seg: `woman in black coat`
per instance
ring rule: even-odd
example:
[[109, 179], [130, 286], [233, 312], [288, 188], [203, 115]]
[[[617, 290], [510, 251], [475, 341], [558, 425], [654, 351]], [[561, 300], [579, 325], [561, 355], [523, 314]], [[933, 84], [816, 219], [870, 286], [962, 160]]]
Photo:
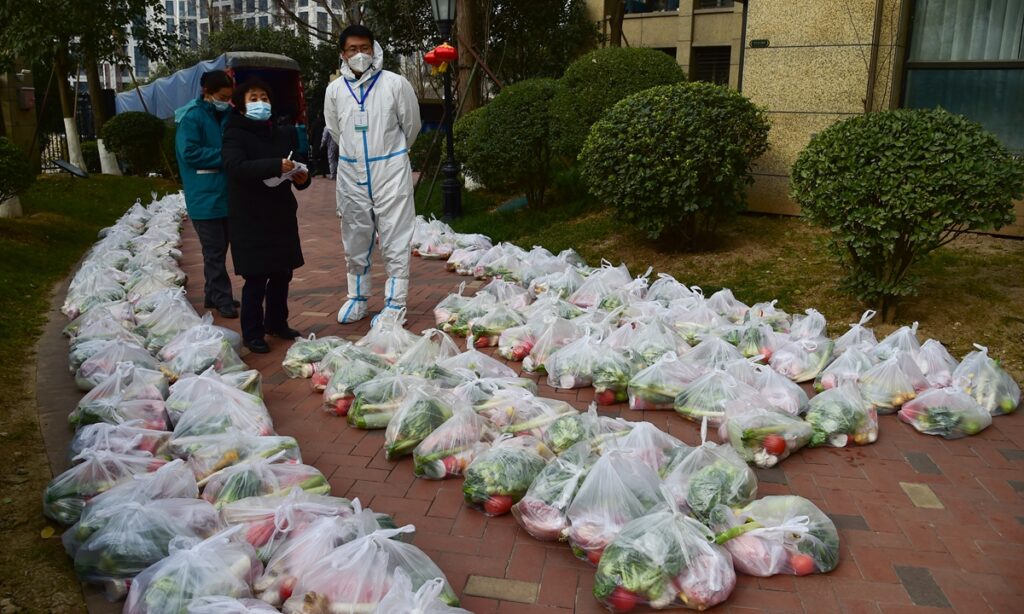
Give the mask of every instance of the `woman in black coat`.
[[299, 149], [295, 129], [277, 126], [271, 121], [271, 90], [264, 82], [251, 79], [236, 88], [233, 95], [234, 112], [228, 120], [222, 142], [223, 167], [227, 178], [230, 243], [235, 272], [245, 279], [241, 300], [241, 325], [244, 344], [253, 352], [264, 353], [270, 351], [264, 335], [293, 339], [301, 334], [288, 326], [288, 288], [293, 270], [304, 265], [296, 219], [297, 203], [291, 188], [304, 189], [312, 182], [308, 173], [298, 173], [275, 187], [266, 186], [265, 180], [275, 178], [293, 169], [292, 153]]

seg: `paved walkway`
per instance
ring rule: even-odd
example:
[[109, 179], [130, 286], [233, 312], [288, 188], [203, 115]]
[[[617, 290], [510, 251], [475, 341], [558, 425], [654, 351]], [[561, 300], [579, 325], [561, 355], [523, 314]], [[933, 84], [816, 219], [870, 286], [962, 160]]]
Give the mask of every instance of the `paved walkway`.
[[[879, 442], [863, 448], [803, 450], [769, 471], [759, 471], [759, 495], [794, 493], [809, 498], [832, 517], [841, 531], [841, 564], [827, 576], [756, 578], [741, 576], [732, 598], [718, 611], [875, 612], [929, 611], [926, 606], [969, 612], [1024, 612], [1024, 419], [1015, 415], [995, 419], [992, 427], [972, 438], [949, 442], [918, 434], [892, 416], [883, 416]], [[244, 354], [246, 362], [263, 373], [265, 398], [278, 432], [298, 438], [304, 460], [327, 474], [335, 495], [360, 498], [364, 504], [417, 527], [415, 542], [439, 564], [468, 609], [479, 614], [506, 613], [605, 612], [591, 595], [593, 568], [575, 559], [566, 545], [538, 542], [519, 529], [511, 515], [490, 519], [462, 504], [461, 480], [433, 481], [415, 479], [411, 460], [385, 461], [382, 449], [383, 431], [360, 431], [321, 411], [322, 394], [313, 392], [309, 380], [286, 378], [279, 365], [289, 342], [270, 340], [273, 351], [266, 355]], [[369, 329], [368, 320], [344, 328], [334, 321], [344, 283], [344, 266], [331, 182], [318, 178], [300, 197], [300, 231], [307, 265], [297, 271], [290, 294], [291, 325], [299, 331], [357, 339]], [[445, 272], [443, 262], [414, 260], [409, 305], [409, 328], [417, 332], [432, 326], [432, 306], [466, 279]], [[189, 275], [188, 294], [198, 309], [202, 308], [202, 271], [198, 241], [192, 228], [185, 226], [183, 267]], [[699, 441], [698, 428], [670, 412], [631, 412], [626, 408], [621, 415], [630, 420], [646, 419], [692, 445]], [[557, 393], [541, 382], [541, 395], [564, 399], [584, 410], [592, 399], [592, 390]], [[48, 449], [54, 450], [54, 429], [65, 426], [44, 415]], [[378, 262], [372, 271], [377, 288], [383, 285], [384, 273]], [[383, 306], [380, 293], [368, 305], [373, 312]], [[237, 330], [238, 320], [217, 320]], [[66, 444], [50, 457], [59, 462]]]

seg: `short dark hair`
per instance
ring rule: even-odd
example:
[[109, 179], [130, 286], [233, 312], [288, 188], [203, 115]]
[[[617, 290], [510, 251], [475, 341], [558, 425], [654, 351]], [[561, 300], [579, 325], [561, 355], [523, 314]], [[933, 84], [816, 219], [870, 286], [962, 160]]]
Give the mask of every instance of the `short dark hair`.
[[260, 89], [266, 92], [272, 104], [274, 96], [271, 87], [264, 81], [257, 77], [252, 77], [235, 87], [232, 96], [232, 102], [236, 111], [241, 114], [245, 115], [245, 97], [248, 92], [253, 89]]
[[339, 36], [339, 44], [342, 51], [343, 51], [348, 37], [355, 37], [368, 38], [372, 45], [375, 41], [374, 36], [371, 30], [364, 26], [360, 25], [350, 25], [341, 32]]
[[211, 70], [203, 73], [200, 79], [200, 84], [203, 90], [208, 93], [212, 93], [225, 88], [230, 88], [235, 85], [231, 76], [226, 72], [222, 70]]

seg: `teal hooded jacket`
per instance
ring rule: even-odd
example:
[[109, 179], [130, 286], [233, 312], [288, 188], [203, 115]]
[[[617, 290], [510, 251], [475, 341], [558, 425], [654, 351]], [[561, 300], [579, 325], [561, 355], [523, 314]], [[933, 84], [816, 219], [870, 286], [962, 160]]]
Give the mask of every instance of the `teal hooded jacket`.
[[177, 125], [175, 149], [189, 216], [197, 220], [208, 220], [228, 217], [227, 184], [223, 171], [221, 152], [223, 130], [231, 110], [218, 112], [210, 102], [199, 98], [176, 110], [175, 121]]

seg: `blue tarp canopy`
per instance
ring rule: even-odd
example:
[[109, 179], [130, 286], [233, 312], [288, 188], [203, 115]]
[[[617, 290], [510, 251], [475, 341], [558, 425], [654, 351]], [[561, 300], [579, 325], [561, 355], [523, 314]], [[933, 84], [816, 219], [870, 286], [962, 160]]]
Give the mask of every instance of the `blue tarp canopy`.
[[144, 111], [163, 119], [173, 118], [175, 110], [198, 96], [200, 92], [200, 80], [203, 73], [213, 70], [233, 70], [241, 68], [285, 70], [299, 72], [299, 64], [292, 59], [283, 55], [255, 52], [230, 52], [221, 55], [215, 59], [201, 62], [189, 68], [183, 69], [169, 76], [158, 79], [146, 85], [116, 95], [116, 114], [131, 111]]

